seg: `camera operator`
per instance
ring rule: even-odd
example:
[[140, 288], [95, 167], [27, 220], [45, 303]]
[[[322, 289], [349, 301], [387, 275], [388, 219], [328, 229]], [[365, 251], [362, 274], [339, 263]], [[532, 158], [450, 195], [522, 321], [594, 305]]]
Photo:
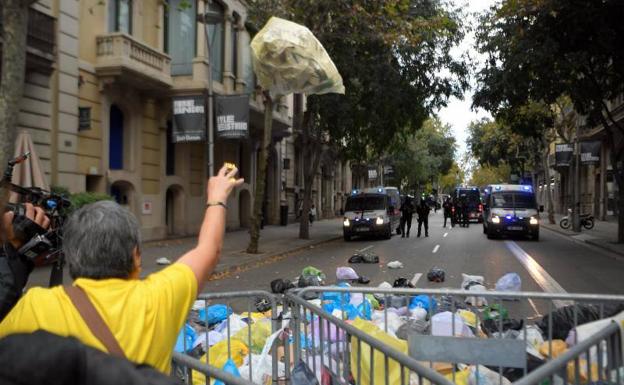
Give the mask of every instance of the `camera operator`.
[[50, 219], [45, 215], [44, 210], [29, 203], [24, 203], [24, 215], [17, 214], [11, 210], [2, 215], [1, 232], [1, 238], [2, 246], [0, 250], [0, 321], [4, 318], [13, 307], [19, 299], [27, 282], [29, 275], [33, 268], [33, 262], [24, 256], [19, 254], [17, 250], [23, 245], [34, 235], [44, 232], [50, 226]]

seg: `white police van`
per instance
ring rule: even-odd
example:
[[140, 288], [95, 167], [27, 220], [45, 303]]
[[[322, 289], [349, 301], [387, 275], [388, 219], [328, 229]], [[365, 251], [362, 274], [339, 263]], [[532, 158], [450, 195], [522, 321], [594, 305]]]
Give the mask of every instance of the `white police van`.
[[392, 235], [392, 231], [398, 227], [400, 219], [400, 197], [398, 189], [394, 187], [379, 187], [365, 189], [361, 191], [355, 189], [351, 195], [347, 198], [343, 223], [343, 235], [345, 241], [350, 241], [353, 236], [381, 236], [386, 239], [390, 239]]
[[543, 211], [543, 206], [538, 207], [532, 186], [528, 185], [497, 184], [488, 186], [485, 191], [483, 230], [488, 239], [504, 235], [522, 235], [529, 236], [534, 240], [539, 240], [539, 213]]

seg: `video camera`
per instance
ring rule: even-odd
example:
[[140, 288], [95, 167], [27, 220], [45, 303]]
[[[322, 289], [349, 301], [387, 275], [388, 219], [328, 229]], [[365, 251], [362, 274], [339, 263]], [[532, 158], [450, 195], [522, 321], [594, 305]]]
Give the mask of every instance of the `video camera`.
[[[36, 266], [46, 265], [54, 263], [50, 279], [50, 286], [62, 283], [62, 271], [64, 264], [64, 257], [62, 251], [62, 227], [69, 213], [71, 203], [65, 196], [47, 191], [37, 187], [23, 187], [12, 183], [13, 170], [16, 165], [28, 160], [29, 152], [9, 161], [0, 184], [0, 187], [5, 188], [19, 195], [19, 203], [8, 203], [3, 212], [10, 211], [15, 212], [14, 230], [25, 242], [17, 252], [24, 256]], [[46, 215], [50, 220], [50, 227], [46, 232], [35, 224], [24, 221], [25, 225], [16, 227], [16, 221], [18, 217], [24, 217], [26, 211], [24, 203], [30, 203], [43, 209]]]

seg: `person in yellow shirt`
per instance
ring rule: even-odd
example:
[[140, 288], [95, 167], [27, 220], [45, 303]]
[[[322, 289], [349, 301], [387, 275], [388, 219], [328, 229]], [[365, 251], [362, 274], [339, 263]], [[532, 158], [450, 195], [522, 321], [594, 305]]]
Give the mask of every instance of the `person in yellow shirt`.
[[[74, 281], [73, 285], [83, 289], [128, 359], [139, 364], [149, 364], [164, 373], [169, 373], [172, 353], [177, 336], [198, 293], [218, 262], [224, 236], [226, 203], [232, 189], [244, 182], [235, 178], [238, 169], [224, 166], [217, 175], [209, 179], [207, 189], [208, 200], [196, 247], [182, 256], [172, 265], [141, 280], [139, 276], [141, 269], [140, 229], [136, 218], [126, 209], [113, 202], [105, 201], [90, 204], [74, 212], [65, 224], [63, 248], [70, 274]], [[36, 330], [45, 330], [61, 336], [73, 336], [90, 346], [105, 351], [106, 347], [93, 333], [61, 286], [50, 288], [32, 288], [23, 296], [0, 324], [0, 338], [10, 334], [32, 332]]]

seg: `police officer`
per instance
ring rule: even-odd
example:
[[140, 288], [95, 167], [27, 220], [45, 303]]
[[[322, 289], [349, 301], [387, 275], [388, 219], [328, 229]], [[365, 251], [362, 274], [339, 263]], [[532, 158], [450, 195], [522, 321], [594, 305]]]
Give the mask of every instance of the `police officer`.
[[[401, 237], [403, 238], [407, 236], [408, 238], [411, 228], [412, 219], [414, 211], [414, 206], [411, 197], [407, 196], [404, 199], [402, 204], [400, 208], [401, 214], [400, 225]], [[407, 232], [404, 230], [407, 225]]]
[[450, 219], [451, 223], [452, 224], [453, 224], [452, 213], [452, 204], [449, 197], [448, 197], [444, 199], [443, 207], [444, 221], [443, 228], [446, 228], [447, 220], [448, 219]]
[[420, 237], [421, 233], [421, 229], [424, 223], [425, 233], [425, 237], [428, 237], [428, 216], [430, 211], [430, 207], [429, 207], [424, 199], [422, 199], [417, 209], [418, 219], [418, 232], [417, 237]]

